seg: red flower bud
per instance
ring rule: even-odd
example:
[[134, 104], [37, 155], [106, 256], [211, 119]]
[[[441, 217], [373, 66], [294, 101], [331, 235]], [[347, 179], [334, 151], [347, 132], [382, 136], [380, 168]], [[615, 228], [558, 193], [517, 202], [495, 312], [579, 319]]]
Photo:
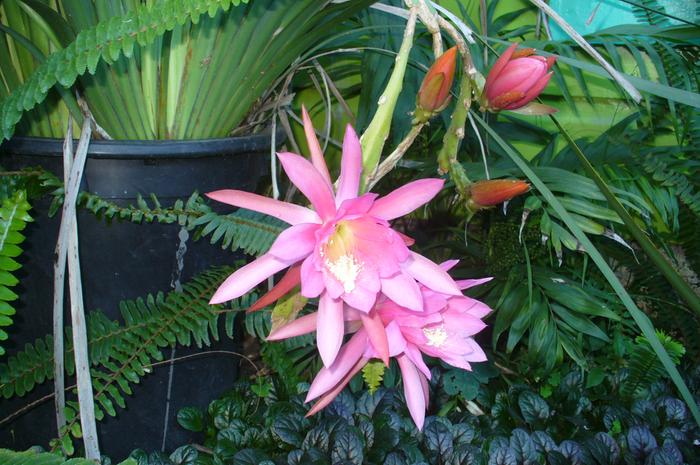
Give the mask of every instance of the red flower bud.
[[528, 191], [530, 186], [527, 182], [519, 180], [513, 180], [500, 179], [496, 180], [489, 180], [474, 182], [470, 187], [470, 202], [476, 209], [493, 206], [497, 205], [511, 199]]
[[[483, 92], [483, 102], [485, 107], [493, 111], [506, 110], [515, 110], [523, 107], [538, 97], [549, 81], [552, 75], [551, 68], [555, 61], [555, 57], [545, 57], [534, 55], [536, 50], [529, 48], [516, 51], [517, 44], [512, 44], [498, 59], [494, 64], [487, 77]], [[551, 113], [557, 110], [552, 109], [544, 113]]]
[[440, 56], [429, 69], [421, 85], [417, 98], [417, 113], [421, 113], [426, 122], [429, 117], [445, 108], [449, 102], [450, 98], [450, 91], [453, 83], [456, 65], [457, 51], [457, 47], [452, 47]]

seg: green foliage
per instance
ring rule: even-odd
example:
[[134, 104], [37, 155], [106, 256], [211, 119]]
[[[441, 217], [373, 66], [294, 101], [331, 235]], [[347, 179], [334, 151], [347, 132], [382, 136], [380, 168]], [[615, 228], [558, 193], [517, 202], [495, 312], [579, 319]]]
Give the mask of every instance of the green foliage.
[[[177, 344], [189, 346], [193, 343], [200, 347], [209, 345], [212, 339], [219, 340], [219, 323], [222, 307], [209, 305], [209, 300], [218, 286], [231, 271], [228, 267], [202, 273], [183, 286], [182, 292], [173, 291], [167, 294], [159, 293], [142, 299], [122, 301], [120, 307], [123, 323], [112, 321], [100, 312], [91, 312], [87, 318], [88, 347], [93, 387], [95, 391], [95, 413], [98, 421], [106, 415], [115, 416], [117, 408], [125, 408], [127, 396], [131, 395], [134, 384], [138, 384], [142, 378], [152, 371], [153, 366], [164, 359], [163, 350]], [[4, 398], [22, 396], [34, 389], [36, 385], [53, 378], [53, 341], [50, 335], [31, 344], [27, 344], [23, 350], [8, 358], [7, 362], [0, 365], [0, 389]], [[80, 432], [77, 401], [68, 399], [66, 409], [67, 424], [62, 433], [65, 439], [68, 433], [79, 438]], [[65, 361], [67, 375], [73, 375], [75, 371], [70, 332], [67, 328], [65, 342], [66, 346]], [[239, 305], [245, 308], [250, 304], [246, 298], [233, 303], [234, 309]]]
[[665, 157], [656, 154], [649, 156], [644, 160], [643, 166], [647, 173], [656, 181], [662, 185], [670, 187], [674, 189], [674, 193], [695, 215], [700, 216], [700, 190], [697, 185], [697, 181], [692, 181], [684, 171], [677, 166], [669, 166], [669, 162], [664, 160]]
[[[81, 458], [67, 459], [62, 456], [50, 453], [37, 452], [31, 450], [20, 452], [13, 451], [5, 449], [0, 449], [0, 462], [4, 465], [94, 465], [94, 461]], [[127, 459], [117, 465], [137, 465], [137, 462], [133, 459]]]
[[610, 340], [606, 333], [599, 325], [605, 321], [620, 321], [617, 309], [607, 300], [607, 296], [589, 283], [583, 285], [541, 266], [525, 267], [519, 266], [513, 268], [504, 283], [496, 285], [491, 291], [496, 303], [495, 321], [493, 328], [493, 342], [496, 346], [501, 336], [507, 334], [506, 353], [512, 353], [520, 343], [528, 347], [524, 354], [534, 367], [542, 367], [548, 371], [563, 360], [564, 352], [584, 368], [589, 363], [584, 353], [597, 341], [607, 344]]
[[[183, 445], [168, 455], [137, 450], [130, 455], [142, 465], [217, 463], [248, 464], [378, 464], [403, 465], [424, 463], [473, 465], [582, 464], [608, 465], [654, 463], [691, 463], [696, 454], [692, 442], [699, 432], [683, 402], [673, 396], [669, 386], [656, 382], [643, 399], [631, 400], [618, 397], [622, 373], [607, 374], [596, 387], [588, 387], [578, 369], [566, 369], [547, 400], [536, 393], [533, 386], [516, 383], [510, 385], [497, 380], [480, 385], [470, 411], [452, 401], [442, 389], [444, 382], [439, 371], [434, 370], [431, 385], [431, 404], [439, 416], [428, 415], [423, 430], [417, 431], [405, 407], [400, 388], [379, 388], [375, 393], [343, 391], [327, 408], [309, 418], [303, 417], [310, 407], [304, 404], [305, 387], [300, 388], [290, 399], [281, 400], [273, 393], [261, 400], [249, 394], [251, 385], [241, 382], [205, 410], [189, 408], [181, 412], [181, 424], [188, 430], [198, 431], [197, 444]], [[688, 381], [696, 392], [700, 385], [700, 370]]]
[[276, 342], [266, 342], [265, 340], [271, 329], [272, 325], [270, 312], [265, 310], [245, 314], [245, 323], [246, 332], [251, 336], [259, 340], [261, 344], [260, 351], [263, 361], [273, 372], [280, 375], [279, 382], [283, 384], [286, 392], [295, 392], [298, 383], [304, 380], [309, 381], [314, 374], [314, 370], [317, 366], [317, 353], [314, 334], [310, 334]]
[[371, 361], [362, 368], [362, 376], [369, 390], [370, 394], [373, 394], [382, 384], [384, 374], [386, 367], [382, 361], [378, 361]]
[[[137, 223], [148, 223], [155, 222], [167, 224], [178, 224], [185, 227], [194, 234], [195, 239], [209, 236], [209, 240], [212, 245], [220, 243], [222, 248], [233, 250], [240, 249], [251, 255], [260, 255], [266, 252], [280, 233], [284, 230], [286, 224], [276, 218], [246, 209], [238, 209], [234, 213], [223, 215], [215, 213], [207, 203], [206, 199], [196, 192], [185, 201], [179, 199], [172, 206], [163, 207], [155, 195], [150, 194], [150, 203], [138, 193], [135, 205], [122, 206], [104, 199], [96, 194], [82, 191], [78, 197], [78, 206], [86, 209], [105, 221], [122, 220]], [[50, 190], [53, 197], [50, 209], [52, 215], [59, 211], [63, 201], [63, 191], [62, 182], [50, 172], [42, 171], [41, 177], [44, 188]]]
[[[21, 245], [25, 238], [21, 232], [32, 219], [28, 212], [31, 208], [27, 200], [26, 192], [18, 189], [12, 196], [3, 199], [0, 208], [0, 342], [8, 339], [8, 333], [2, 328], [12, 325], [11, 316], [15, 314], [15, 310], [11, 303], [19, 297], [10, 289], [17, 285], [20, 281], [12, 274], [22, 266], [15, 260], [22, 252]], [[0, 346], [0, 355], [5, 353], [4, 347]]]
[[[646, 338], [639, 335], [636, 339], [636, 343], [630, 352], [630, 356], [628, 365], [629, 375], [625, 380], [622, 387], [621, 394], [628, 397], [634, 395], [638, 395], [665, 375], [665, 371]], [[685, 353], [685, 349], [682, 344], [660, 331], [657, 331], [657, 336], [669, 354], [674, 363], [678, 364], [681, 358]]]
[[50, 55], [21, 86], [17, 87], [0, 105], [0, 123], [3, 139], [8, 139], [12, 136], [15, 126], [25, 111], [33, 108], [45, 99], [49, 89], [57, 84], [66, 87], [72, 86], [77, 77], [87, 72], [94, 73], [99, 62], [103, 60], [109, 63], [115, 61], [123, 54], [128, 57], [132, 56], [134, 45], [145, 46], [151, 43], [168, 31], [190, 20], [196, 22], [203, 13], [207, 12], [212, 18], [220, 8], [226, 10], [232, 5], [239, 5], [241, 0], [165, 0], [148, 5], [143, 4], [121, 16], [116, 16], [107, 21], [80, 32], [72, 43], [63, 49]]

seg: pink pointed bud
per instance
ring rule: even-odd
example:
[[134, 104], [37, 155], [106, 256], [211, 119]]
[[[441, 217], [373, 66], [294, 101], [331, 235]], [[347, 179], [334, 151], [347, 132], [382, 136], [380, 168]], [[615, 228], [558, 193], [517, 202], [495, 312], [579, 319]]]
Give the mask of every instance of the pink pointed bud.
[[490, 180], [475, 182], [470, 187], [470, 205], [475, 209], [479, 209], [497, 205], [511, 199], [528, 191], [530, 186], [527, 182], [519, 180], [510, 180], [501, 179], [497, 180]]
[[487, 77], [482, 96], [483, 106], [491, 111], [508, 110], [513, 110], [523, 107], [533, 100], [538, 97], [549, 81], [552, 75], [551, 68], [555, 61], [554, 57], [546, 57], [534, 55], [535, 50], [530, 48], [515, 51], [517, 44], [512, 44], [499, 58], [494, 64]]
[[449, 102], [450, 98], [450, 91], [453, 83], [456, 65], [457, 51], [457, 47], [452, 47], [440, 56], [429, 69], [421, 85], [417, 98], [417, 103], [416, 120], [422, 122], [426, 122], [431, 116], [445, 108]]

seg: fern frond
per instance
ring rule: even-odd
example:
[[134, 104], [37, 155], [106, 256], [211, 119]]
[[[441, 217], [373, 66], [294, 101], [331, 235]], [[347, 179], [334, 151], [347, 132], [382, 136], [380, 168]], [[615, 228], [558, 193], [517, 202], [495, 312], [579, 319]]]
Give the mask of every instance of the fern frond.
[[163, 0], [150, 5], [142, 4], [122, 16], [115, 16], [92, 27], [81, 31], [73, 42], [65, 48], [50, 55], [21, 86], [17, 87], [0, 105], [0, 123], [3, 139], [10, 139], [23, 112], [33, 108], [45, 99], [50, 88], [57, 84], [69, 88], [75, 81], [77, 77], [87, 72], [94, 74], [99, 61], [113, 62], [123, 54], [128, 57], [132, 55], [135, 44], [144, 46], [152, 43], [166, 32], [190, 20], [196, 23], [199, 17], [206, 11], [212, 18], [219, 9], [227, 10], [231, 4], [236, 6], [249, 0]]
[[[221, 243], [221, 248], [235, 250], [240, 249], [251, 255], [260, 255], [266, 252], [280, 233], [285, 229], [285, 223], [273, 217], [245, 209], [239, 209], [231, 214], [221, 215], [214, 212], [207, 204], [205, 198], [195, 192], [185, 201], [179, 199], [170, 207], [162, 207], [155, 194], [150, 194], [150, 203], [139, 194], [135, 205], [122, 206], [104, 199], [94, 193], [80, 192], [78, 199], [78, 206], [85, 208], [100, 218], [110, 221], [116, 219], [137, 223], [154, 222], [169, 224], [177, 223], [192, 232], [195, 239], [208, 236], [211, 244]], [[63, 190], [61, 181], [52, 173], [43, 172], [42, 181], [45, 188], [52, 189], [53, 199], [49, 214], [57, 213], [63, 201]]]
[[[13, 273], [22, 266], [14, 259], [22, 253], [20, 246], [25, 238], [21, 232], [32, 219], [28, 212], [31, 208], [27, 200], [26, 190], [18, 190], [11, 197], [5, 198], [0, 206], [0, 340], [6, 340], [8, 336], [7, 332], [1, 328], [10, 326], [12, 322], [11, 317], [15, 314], [15, 310], [11, 303], [19, 297], [10, 289], [20, 283]], [[5, 353], [4, 347], [0, 346], [0, 356]]]
[[696, 215], [700, 216], [700, 192], [689, 178], [678, 169], [669, 167], [667, 163], [660, 157], [653, 155], [645, 157], [642, 165], [647, 173], [653, 176], [654, 180], [660, 183], [664, 186], [672, 187], [680, 200]]
[[[132, 394], [132, 387], [151, 371], [152, 364], [163, 359], [162, 350], [179, 344], [188, 346], [193, 343], [200, 347], [209, 345], [212, 339], [219, 340], [218, 324], [222, 307], [209, 305], [209, 299], [221, 282], [233, 270], [226, 268], [220, 268], [202, 273], [183, 286], [182, 292], [159, 293], [142, 299], [122, 301], [120, 305], [123, 323], [111, 320], [99, 312], [90, 313], [87, 319], [89, 356], [94, 389], [95, 409], [97, 419], [116, 415], [116, 409], [126, 407], [125, 397]], [[24, 395], [37, 385], [53, 378], [52, 336], [45, 336], [9, 358], [6, 363], [0, 365], [0, 390], [5, 398]], [[80, 435], [78, 402], [68, 401], [66, 407], [66, 417], [68, 421], [63, 433], [76, 437]], [[66, 329], [66, 372], [73, 376], [74, 370], [70, 330]], [[234, 308], [249, 306], [249, 296], [233, 303]]]
[[[647, 339], [643, 336], [638, 336], [635, 341], [635, 344], [631, 352], [628, 366], [629, 374], [622, 387], [621, 392], [623, 396], [630, 397], [642, 391], [661, 378], [666, 372]], [[656, 331], [657, 336], [672, 360], [676, 364], [680, 363], [680, 359], [685, 353], [685, 349], [682, 344], [660, 331]]]

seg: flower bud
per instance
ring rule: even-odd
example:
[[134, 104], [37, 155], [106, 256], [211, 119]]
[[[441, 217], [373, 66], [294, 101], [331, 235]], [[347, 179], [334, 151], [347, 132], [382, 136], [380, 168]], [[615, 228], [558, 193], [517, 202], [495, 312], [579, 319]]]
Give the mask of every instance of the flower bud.
[[529, 183], [519, 180], [513, 180], [500, 179], [496, 180], [489, 180], [474, 182], [470, 187], [470, 199], [469, 204], [474, 210], [494, 206], [509, 200], [528, 191], [530, 187]]
[[446, 107], [450, 99], [450, 92], [453, 83], [456, 65], [457, 51], [457, 47], [452, 47], [440, 56], [429, 69], [421, 85], [417, 98], [416, 121], [425, 122], [432, 116]]
[[[524, 107], [538, 97], [549, 81], [552, 75], [551, 68], [555, 61], [555, 57], [545, 57], [534, 55], [536, 50], [529, 48], [516, 51], [517, 44], [512, 44], [497, 60], [488, 74], [482, 95], [482, 103], [484, 107], [492, 111], [507, 110], [516, 110]], [[541, 114], [554, 113], [555, 109], [539, 105], [537, 112], [530, 111], [526, 114]]]

